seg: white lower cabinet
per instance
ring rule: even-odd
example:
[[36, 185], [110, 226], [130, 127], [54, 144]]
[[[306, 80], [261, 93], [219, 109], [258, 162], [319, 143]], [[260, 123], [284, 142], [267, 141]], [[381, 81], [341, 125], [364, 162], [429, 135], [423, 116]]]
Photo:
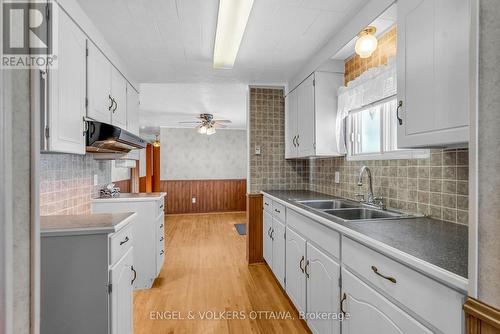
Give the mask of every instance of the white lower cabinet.
[[285, 280], [284, 282], [285, 274], [285, 225], [275, 218], [273, 218], [271, 214], [264, 210], [263, 211], [264, 224], [263, 227], [263, 246], [264, 258], [266, 262], [272, 270], [275, 276], [283, 288], [285, 287]]
[[271, 237], [272, 225], [272, 218], [271, 214], [266, 211], [263, 211], [263, 255], [264, 259], [269, 266], [272, 267], [272, 241]]
[[129, 334], [133, 333], [133, 283], [134, 277], [131, 278], [131, 269], [133, 269], [133, 256], [132, 249], [129, 250], [110, 270], [110, 281], [112, 285], [110, 299], [111, 297], [110, 307], [111, 329], [111, 334]]
[[306, 312], [306, 278], [305, 274], [306, 248], [306, 240], [294, 231], [287, 227], [286, 232], [286, 280], [286, 292], [299, 312]]
[[342, 334], [349, 334], [378, 333], [391, 334], [410, 334], [433, 333], [380, 294], [352, 274], [347, 269], [342, 269], [342, 288], [343, 292], [342, 305], [343, 310], [349, 315], [342, 323]]
[[310, 328], [313, 333], [340, 333], [340, 323], [334, 315], [340, 313], [339, 299], [340, 301], [340, 289], [339, 285], [340, 271], [340, 265], [330, 258], [326, 254], [309, 243], [307, 243], [307, 259], [306, 263], [307, 291], [307, 309], [308, 317], [307, 322]]

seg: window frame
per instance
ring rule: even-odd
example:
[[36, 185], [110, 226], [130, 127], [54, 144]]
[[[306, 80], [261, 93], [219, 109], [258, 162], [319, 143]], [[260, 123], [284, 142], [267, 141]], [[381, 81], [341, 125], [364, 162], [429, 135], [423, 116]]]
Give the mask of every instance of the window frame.
[[[430, 149], [398, 149], [392, 150], [393, 147], [397, 147], [397, 125], [391, 126], [391, 122], [390, 111], [386, 111], [383, 105], [392, 101], [397, 101], [397, 96], [393, 95], [355, 110], [351, 111], [345, 120], [345, 138], [347, 151], [346, 158], [349, 161], [374, 160], [386, 160], [409, 159], [422, 159], [430, 157]], [[361, 141], [361, 131], [355, 131], [354, 127], [360, 125], [362, 121], [353, 122], [353, 115], [361, 113], [361, 112], [376, 107], [380, 107], [379, 112], [381, 113], [380, 118], [380, 152], [370, 153], [352, 153], [356, 151], [355, 145], [360, 145]], [[353, 139], [356, 135], [357, 140]]]

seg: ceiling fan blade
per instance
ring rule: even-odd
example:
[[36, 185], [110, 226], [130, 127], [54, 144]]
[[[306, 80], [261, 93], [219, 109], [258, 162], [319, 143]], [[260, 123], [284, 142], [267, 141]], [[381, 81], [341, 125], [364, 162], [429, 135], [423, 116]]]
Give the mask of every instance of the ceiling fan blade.
[[177, 123], [188, 124], [200, 124], [203, 122], [197, 121], [182, 121]]
[[215, 119], [217, 120], [213, 120], [213, 122], [218, 123], [232, 123], [232, 121], [228, 120], [221, 120]]
[[217, 128], [227, 128], [227, 125], [222, 124], [218, 123], [214, 123], [213, 126]]

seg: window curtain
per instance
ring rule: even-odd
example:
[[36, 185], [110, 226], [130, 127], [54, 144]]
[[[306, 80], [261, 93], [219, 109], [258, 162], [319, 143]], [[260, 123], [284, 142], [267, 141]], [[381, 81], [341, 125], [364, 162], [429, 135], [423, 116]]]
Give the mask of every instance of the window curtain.
[[338, 89], [338, 109], [336, 123], [336, 136], [338, 148], [338, 152], [345, 154], [347, 153], [345, 142], [345, 120], [351, 111], [354, 111], [390, 97], [396, 95], [397, 91], [397, 82], [396, 61], [394, 57], [389, 59], [387, 65], [382, 65], [374, 68], [370, 68], [354, 80], [350, 81], [347, 86], [343, 86]]

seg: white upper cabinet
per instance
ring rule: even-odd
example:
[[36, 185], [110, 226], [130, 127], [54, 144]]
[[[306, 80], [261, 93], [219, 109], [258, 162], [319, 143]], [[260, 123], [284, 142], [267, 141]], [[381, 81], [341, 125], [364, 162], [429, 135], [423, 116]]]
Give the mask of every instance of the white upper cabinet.
[[401, 119], [398, 129], [398, 148], [406, 148], [459, 145], [468, 143], [469, 133], [469, 104], [470, 88], [469, 41], [471, 22], [470, 0], [399, 0], [397, 7], [398, 26], [397, 43], [398, 99], [402, 104], [397, 113]]
[[319, 72], [314, 72], [298, 86], [288, 93], [285, 101], [286, 105], [285, 124], [285, 156], [287, 159], [292, 158], [301, 158], [317, 156], [336, 156], [343, 155], [338, 152], [338, 147], [335, 134], [337, 110], [337, 90], [343, 83], [343, 74], [339, 73]]
[[127, 130], [136, 135], [139, 135], [139, 95], [133, 87], [127, 82], [127, 103], [126, 101], [127, 107]]
[[47, 99], [47, 103], [42, 108], [47, 108], [45, 124], [45, 141], [46, 145], [45, 150], [53, 152], [85, 154], [84, 118], [85, 114], [86, 80], [86, 36], [64, 12], [60, 10], [58, 30], [58, 68], [48, 70], [48, 86], [48, 96], [42, 93]]
[[106, 123], [111, 123], [111, 108], [114, 107], [111, 97], [111, 80], [112, 66], [108, 59], [105, 56], [92, 42], [88, 42], [88, 58], [87, 62], [88, 66], [88, 97], [87, 116], [95, 120]]
[[87, 116], [95, 120], [115, 125], [123, 129], [127, 129], [127, 81], [122, 75], [109, 61], [105, 56], [91, 41], [88, 46], [88, 99]]

